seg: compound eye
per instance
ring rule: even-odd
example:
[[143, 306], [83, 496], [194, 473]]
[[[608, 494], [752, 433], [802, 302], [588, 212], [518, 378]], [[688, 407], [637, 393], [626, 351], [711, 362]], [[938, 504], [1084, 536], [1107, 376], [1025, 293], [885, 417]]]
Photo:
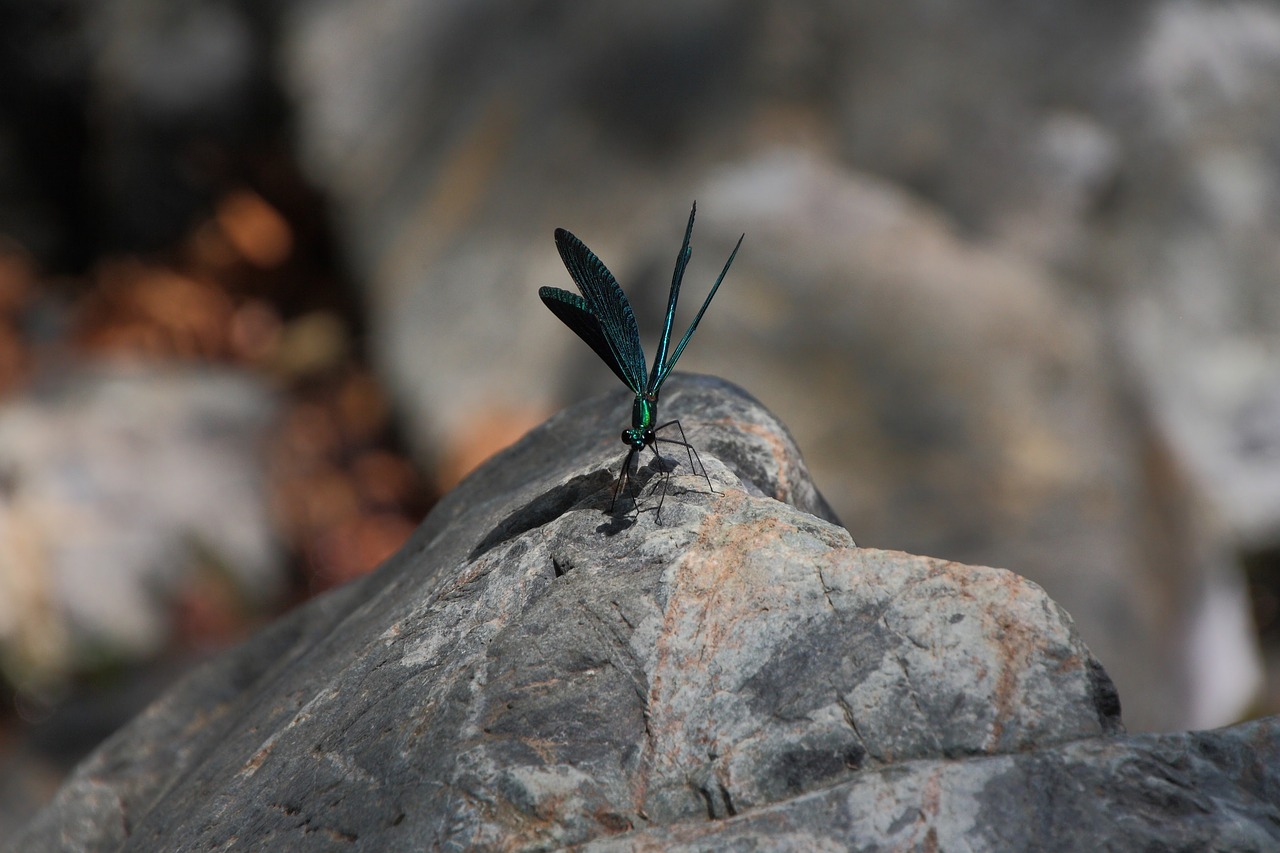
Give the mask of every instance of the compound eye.
[[630, 444], [632, 443], [630, 437], [630, 430], [624, 430], [621, 434], [621, 440], [623, 443]]

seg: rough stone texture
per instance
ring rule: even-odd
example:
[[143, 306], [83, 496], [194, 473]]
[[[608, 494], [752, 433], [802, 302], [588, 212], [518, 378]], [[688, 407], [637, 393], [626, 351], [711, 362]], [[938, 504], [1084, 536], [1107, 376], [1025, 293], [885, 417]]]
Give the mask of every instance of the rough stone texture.
[[[539, 849], [584, 842], [612, 849], [815, 849], [901, 849], [901, 845], [982, 850], [1179, 848], [1260, 849], [1280, 841], [1274, 720], [1217, 733], [1125, 737], [1113, 686], [1066, 616], [1039, 588], [1010, 572], [856, 547], [845, 530], [795, 506], [826, 512], [785, 429], [742, 392], [715, 379], [676, 376], [663, 413], [680, 417], [708, 467], [716, 495], [677, 458], [659, 525], [652, 493], [615, 515], [604, 514], [622, 448], [612, 435], [631, 405], [621, 394], [592, 401], [558, 416], [479, 470], [443, 501], [405, 548], [374, 574], [309, 604], [188, 678], [84, 762], [50, 806], [9, 843], [15, 850]], [[659, 471], [646, 463], [639, 480], [658, 487]]]
[[956, 761], [919, 761], [863, 774], [829, 788], [719, 822], [653, 827], [590, 843], [583, 848], [591, 851], [816, 850], [898, 850], [1268, 851], [1280, 844], [1280, 793], [1274, 769], [1280, 757], [1280, 728], [1275, 717], [1218, 731], [1083, 740], [1024, 753]]

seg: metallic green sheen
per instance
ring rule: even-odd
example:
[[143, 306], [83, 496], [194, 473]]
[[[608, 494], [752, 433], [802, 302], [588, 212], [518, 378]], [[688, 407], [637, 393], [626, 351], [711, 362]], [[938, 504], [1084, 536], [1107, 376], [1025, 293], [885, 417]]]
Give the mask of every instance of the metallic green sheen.
[[622, 441], [636, 449], [641, 449], [652, 440], [653, 426], [656, 415], [656, 398], [643, 395], [637, 395], [633, 405], [632, 428], [622, 432]]

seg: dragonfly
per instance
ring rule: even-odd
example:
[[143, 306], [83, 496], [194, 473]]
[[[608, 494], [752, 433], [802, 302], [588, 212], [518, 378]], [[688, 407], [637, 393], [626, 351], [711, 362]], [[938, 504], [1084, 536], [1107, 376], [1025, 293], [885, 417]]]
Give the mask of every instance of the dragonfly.
[[[583, 242], [564, 228], [555, 229], [554, 237], [558, 252], [581, 295], [553, 287], [539, 288], [539, 297], [552, 313], [579, 336], [635, 395], [630, 428], [621, 432], [621, 440], [628, 447], [609, 512], [613, 511], [625, 483], [632, 480], [631, 467], [638, 454], [648, 446], [661, 461], [656, 444], [660, 441], [685, 447], [693, 471], [696, 449], [689, 443], [678, 418], [657, 425], [660, 390], [685, 349], [727, 273], [746, 235], [742, 234], [701, 307], [673, 351], [669, 348], [673, 323], [682, 281], [692, 253], [691, 238], [696, 212], [696, 201], [691, 208], [680, 252], [676, 260], [663, 327], [652, 369], [646, 370], [646, 360], [633, 310], [615, 276]], [[680, 440], [659, 438], [656, 433], [674, 426], [680, 432]], [[655, 516], [660, 524], [660, 509], [666, 493], [666, 480]], [[705, 467], [701, 466], [710, 491], [715, 492]]]

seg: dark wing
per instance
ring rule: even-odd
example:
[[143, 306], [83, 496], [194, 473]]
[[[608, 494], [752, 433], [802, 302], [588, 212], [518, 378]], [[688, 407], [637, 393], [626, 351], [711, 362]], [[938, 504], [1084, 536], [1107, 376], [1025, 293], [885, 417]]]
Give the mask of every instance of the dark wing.
[[652, 383], [651, 394], [656, 394], [680, 357], [733, 262], [745, 236], [742, 235], [731, 254], [697, 314], [668, 360], [654, 378]]
[[[676, 261], [663, 327], [652, 371], [650, 375], [650, 384], [646, 391], [651, 395], [655, 394], [671, 368], [667, 363], [668, 350], [675, 311], [684, 274], [691, 256], [691, 236], [696, 214], [696, 200], [692, 205], [681, 248]], [[669, 362], [673, 367], [678, 355]]]
[[590, 311], [586, 301], [579, 295], [560, 289], [549, 287], [543, 287], [538, 290], [540, 298], [554, 314], [590, 346], [624, 383], [630, 385], [630, 381], [613, 354], [600, 323]]
[[563, 229], [555, 229], [555, 241], [562, 260], [585, 299], [585, 308], [594, 318], [610, 355], [607, 359], [601, 350], [575, 325], [553, 308], [560, 317], [591, 346], [635, 393], [642, 394], [646, 388], [647, 372], [637, 324], [628, 301], [616, 279], [600, 260], [574, 235]]

